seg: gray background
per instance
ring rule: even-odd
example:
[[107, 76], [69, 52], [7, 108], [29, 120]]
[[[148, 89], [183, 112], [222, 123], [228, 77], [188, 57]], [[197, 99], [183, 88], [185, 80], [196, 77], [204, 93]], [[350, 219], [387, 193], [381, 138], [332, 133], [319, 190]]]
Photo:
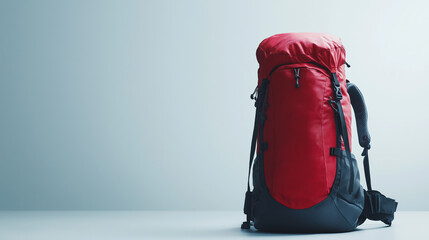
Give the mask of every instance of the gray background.
[[[242, 208], [246, 179], [247, 165], [254, 109], [248, 96], [256, 85], [257, 66], [255, 51], [260, 41], [273, 34], [285, 32], [327, 32], [341, 37], [347, 50], [347, 60], [352, 66], [346, 73], [364, 92], [370, 113], [370, 128], [373, 140], [373, 148], [370, 153], [374, 187], [397, 199], [401, 210], [428, 210], [429, 185], [427, 145], [428, 127], [427, 94], [429, 70], [428, 2], [423, 1], [242, 1], [0, 1], [0, 209], [15, 210], [79, 210], [168, 210], [238, 210]], [[361, 153], [354, 131], [353, 148], [356, 155]]]

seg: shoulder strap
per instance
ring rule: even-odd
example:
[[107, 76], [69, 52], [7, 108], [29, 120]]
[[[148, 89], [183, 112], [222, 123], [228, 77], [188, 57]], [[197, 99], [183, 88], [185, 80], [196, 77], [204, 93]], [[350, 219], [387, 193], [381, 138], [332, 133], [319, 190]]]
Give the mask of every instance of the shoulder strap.
[[347, 81], [347, 91], [348, 91], [353, 109], [354, 109], [357, 127], [359, 142], [360, 146], [364, 148], [362, 155], [364, 157], [363, 161], [365, 176], [367, 187], [367, 191], [365, 191], [365, 202], [363, 211], [358, 221], [358, 225], [362, 224], [366, 219], [375, 220], [379, 220], [390, 226], [394, 218], [394, 212], [396, 211], [398, 203], [393, 199], [387, 197], [377, 191], [372, 190], [370, 174], [368, 150], [371, 148], [370, 143], [371, 140], [367, 125], [368, 117], [367, 109], [365, 103], [362, 93], [356, 85]]
[[359, 143], [364, 150], [362, 154], [364, 157], [364, 165], [365, 177], [367, 185], [367, 190], [372, 190], [369, 165], [368, 152], [371, 146], [370, 145], [371, 138], [368, 129], [367, 123], [368, 117], [366, 105], [363, 96], [361, 92], [356, 85], [347, 81], [347, 90], [349, 94], [351, 102], [355, 115], [357, 127]]

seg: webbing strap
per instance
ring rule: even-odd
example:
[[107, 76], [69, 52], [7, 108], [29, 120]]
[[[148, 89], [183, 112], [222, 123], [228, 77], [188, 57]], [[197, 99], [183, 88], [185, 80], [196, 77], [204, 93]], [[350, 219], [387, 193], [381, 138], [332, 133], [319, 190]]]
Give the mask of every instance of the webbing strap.
[[361, 155], [364, 156], [363, 163], [365, 175], [366, 184], [367, 186], [367, 190], [372, 190], [371, 181], [370, 172], [369, 161], [369, 157], [368, 152], [369, 148], [364, 148], [364, 149]]
[[[241, 228], [244, 229], [250, 229], [250, 223], [252, 219], [252, 193], [250, 189], [250, 178], [251, 170], [254, 159], [258, 136], [258, 132], [261, 143], [263, 143], [263, 136], [262, 136], [264, 121], [265, 123], [265, 112], [267, 105], [266, 100], [267, 102], [268, 79], [263, 79], [260, 86], [257, 90], [258, 92], [255, 104], [256, 109], [254, 125], [251, 144], [251, 148], [249, 162], [249, 166], [247, 184], [247, 190], [245, 195], [244, 212], [246, 216], [246, 221], [242, 223]], [[266, 147], [265, 144], [260, 144], [260, 151], [264, 151]], [[252, 94], [251, 98], [254, 99], [253, 94]]]
[[[336, 114], [335, 114], [338, 120], [338, 124], [339, 136], [341, 136], [343, 140], [347, 157], [351, 160], [352, 159], [351, 154], [350, 145], [348, 135], [347, 127], [342, 106], [341, 101], [343, 97], [341, 91], [341, 87], [337, 77], [336, 73], [332, 73], [331, 76], [331, 80], [332, 86], [334, 93], [334, 100], [331, 102], [335, 104], [335, 110]], [[348, 190], [350, 194], [353, 191], [354, 185], [354, 172], [352, 168], [350, 168], [350, 176], [349, 188]], [[336, 147], [341, 148], [341, 144], [340, 146]], [[338, 145], [338, 141], [337, 140], [337, 145]]]
[[247, 192], [250, 192], [250, 177], [251, 169], [255, 152], [256, 146], [256, 142], [258, 130], [258, 109], [257, 107], [255, 114], [254, 126], [253, 131], [251, 143], [251, 147], [249, 165], [248, 175], [247, 184]]

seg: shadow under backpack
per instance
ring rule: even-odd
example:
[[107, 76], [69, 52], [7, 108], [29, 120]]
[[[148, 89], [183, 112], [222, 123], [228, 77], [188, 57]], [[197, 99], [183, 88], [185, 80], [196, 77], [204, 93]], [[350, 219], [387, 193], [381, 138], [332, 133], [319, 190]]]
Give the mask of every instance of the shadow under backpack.
[[[256, 112], [251, 147], [248, 181], [244, 209], [247, 219], [242, 225], [241, 229], [248, 229], [252, 226], [260, 231], [279, 232], [344, 232], [353, 230], [367, 219], [379, 220], [391, 226], [398, 203], [377, 191], [372, 190], [370, 176], [368, 154], [370, 147], [370, 137], [367, 126], [367, 112], [363, 97], [359, 89], [345, 78], [345, 65], [349, 67], [345, 60], [345, 50], [339, 38], [327, 34], [307, 33], [287, 33], [275, 35], [264, 40], [259, 46], [256, 53], [259, 64], [257, 89], [250, 97], [255, 100]], [[364, 190], [360, 184], [359, 172], [355, 156], [351, 152], [351, 106], [353, 107], [357, 124], [359, 143], [364, 149], [362, 154], [367, 190]], [[252, 166], [253, 192], [249, 183]], [[254, 160], [255, 149], [257, 154]]]

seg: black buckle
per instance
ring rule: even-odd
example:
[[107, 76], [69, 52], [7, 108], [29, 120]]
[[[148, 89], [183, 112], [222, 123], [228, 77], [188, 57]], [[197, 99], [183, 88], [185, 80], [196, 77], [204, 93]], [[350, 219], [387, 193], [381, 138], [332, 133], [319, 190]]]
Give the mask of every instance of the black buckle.
[[339, 84], [337, 85], [336, 83], [334, 86], [335, 96], [335, 100], [341, 100], [343, 97], [341, 92], [341, 88]]
[[366, 156], [368, 154], [368, 150], [372, 147], [371, 146], [369, 143], [368, 146], [364, 148], [363, 152], [362, 152], [361, 156]]
[[328, 104], [329, 103], [331, 108], [336, 112], [334, 113], [338, 113], [338, 109], [333, 105], [336, 105], [336, 103], [333, 99], [332, 101], [332, 97], [328, 97], [331, 99], [328, 100]]
[[332, 73], [332, 77], [331, 80], [333, 85], [333, 89], [335, 96], [335, 100], [338, 101], [342, 99], [343, 97], [341, 91], [341, 87], [339, 81], [338, 81], [336, 73]]

